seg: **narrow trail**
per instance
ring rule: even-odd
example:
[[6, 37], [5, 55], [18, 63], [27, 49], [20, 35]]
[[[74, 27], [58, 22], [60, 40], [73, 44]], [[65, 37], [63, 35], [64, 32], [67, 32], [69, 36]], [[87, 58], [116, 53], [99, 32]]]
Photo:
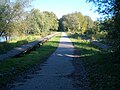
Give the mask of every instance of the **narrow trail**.
[[29, 75], [33, 77], [28, 79], [24, 82], [18, 82], [14, 83], [14, 87], [10, 89], [13, 90], [90, 90], [84, 86], [83, 86], [79, 88], [76, 84], [74, 80], [71, 76], [75, 70], [74, 70], [75, 68], [72, 62], [73, 61], [74, 53], [74, 47], [72, 43], [65, 33], [62, 33], [62, 37], [61, 37], [59, 45], [55, 52], [54, 52], [42, 66], [40, 66], [41, 70], [36, 71], [36, 74]]

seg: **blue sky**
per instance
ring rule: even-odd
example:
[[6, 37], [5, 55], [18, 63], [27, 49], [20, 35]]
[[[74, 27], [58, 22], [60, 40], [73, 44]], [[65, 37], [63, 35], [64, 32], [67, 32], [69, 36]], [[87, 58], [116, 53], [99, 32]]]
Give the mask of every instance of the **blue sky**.
[[100, 17], [97, 12], [95, 14], [94, 10], [95, 12], [95, 8], [93, 4], [91, 3], [86, 3], [86, 0], [36, 0], [32, 2], [32, 7], [35, 8], [40, 9], [40, 11], [48, 11], [53, 12], [58, 16], [56, 17], [61, 18], [63, 15], [74, 12], [77, 12], [75, 11], [80, 12], [84, 15], [90, 16], [93, 20], [98, 20], [96, 19]]

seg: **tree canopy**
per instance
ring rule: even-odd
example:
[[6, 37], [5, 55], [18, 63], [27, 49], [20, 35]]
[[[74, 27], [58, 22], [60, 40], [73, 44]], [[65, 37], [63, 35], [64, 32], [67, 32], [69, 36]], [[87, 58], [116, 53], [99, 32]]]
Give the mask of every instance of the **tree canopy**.
[[107, 36], [109, 40], [112, 44], [113, 48], [113, 51], [118, 52], [120, 52], [120, 0], [88, 0], [86, 1], [92, 2], [98, 7], [97, 11], [101, 14], [103, 14], [106, 19], [102, 22], [102, 25], [105, 31], [106, 29], [108, 32], [108, 36]]
[[94, 25], [92, 19], [88, 16], [83, 16], [80, 12], [77, 12], [73, 13], [65, 15], [59, 20], [59, 25], [60, 23], [59, 27], [60, 26], [59, 28], [62, 30], [66, 31], [79, 32], [82, 34], [84, 34], [84, 33], [88, 31], [86, 30], [90, 30], [93, 26]]
[[57, 31], [58, 27], [58, 20], [56, 15], [52, 12], [42, 12], [38, 9], [32, 9], [29, 13], [28, 11], [26, 12], [25, 8], [27, 8], [32, 0], [16, 0], [16, 1], [9, 3], [7, 3], [0, 5], [0, 36], [7, 36], [5, 37], [19, 34], [40, 34], [44, 32], [50, 32], [48, 31], [53, 30]]

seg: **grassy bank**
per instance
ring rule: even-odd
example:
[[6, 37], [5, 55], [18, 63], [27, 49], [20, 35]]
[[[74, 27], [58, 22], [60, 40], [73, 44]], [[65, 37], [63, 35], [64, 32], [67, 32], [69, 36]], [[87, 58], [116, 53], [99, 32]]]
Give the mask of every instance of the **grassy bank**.
[[88, 41], [84, 40], [81, 39], [78, 34], [69, 34], [69, 36], [71, 39], [75, 47], [75, 48], [79, 49], [81, 53], [81, 57], [80, 60], [82, 60], [84, 64], [85, 69], [87, 73], [87, 74], [92, 90], [119, 90], [120, 86], [120, 74], [119, 76], [120, 69], [120, 65], [119, 60], [120, 56], [118, 55], [116, 55], [112, 53], [104, 53], [103, 55], [103, 52], [99, 50], [95, 47]]
[[34, 66], [43, 62], [44, 60], [45, 62], [45, 58], [46, 58], [54, 52], [57, 47], [59, 43], [60, 35], [62, 34], [58, 34], [58, 35], [54, 37], [47, 42], [42, 46], [35, 51], [33, 51], [29, 54], [27, 54], [21, 57], [17, 58], [13, 58], [8, 60], [1, 63], [0, 64], [0, 86], [2, 86], [7, 85], [5, 84], [13, 79], [19, 74], [29, 69]]
[[[48, 33], [48, 34], [34, 35], [23, 35], [16, 37], [13, 38], [13, 39], [0, 43], [0, 54], [6, 53], [8, 51], [18, 46], [20, 46], [24, 44], [27, 44], [28, 43], [36, 40], [48, 35], [49, 34], [51, 33]], [[54, 33], [53, 31], [52, 33]]]

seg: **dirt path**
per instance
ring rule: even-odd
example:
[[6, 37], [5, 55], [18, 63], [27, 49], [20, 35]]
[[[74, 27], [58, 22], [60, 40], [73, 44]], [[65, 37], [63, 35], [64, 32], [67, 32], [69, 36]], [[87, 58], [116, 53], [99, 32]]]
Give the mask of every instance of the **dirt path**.
[[[78, 76], [80, 76], [81, 75], [74, 75], [79, 73], [75, 73], [77, 72], [82, 73], [80, 78], [82, 78], [81, 79], [85, 77], [86, 78], [83, 71], [82, 67], [80, 66], [81, 69], [73, 70], [77, 68], [78, 68], [78, 66], [76, 68], [76, 63], [72, 63], [74, 55], [74, 47], [70, 40], [65, 33], [62, 33], [62, 37], [61, 37], [59, 45], [57, 49], [48, 59], [44, 64], [40, 66], [41, 70], [36, 71], [36, 73], [28, 76], [33, 77], [31, 78], [26, 79], [25, 82], [19, 82], [15, 83], [13, 88], [10, 89], [13, 90], [89, 90], [88, 87], [88, 85], [85, 85], [86, 83], [83, 84], [84, 80], [83, 82], [79, 80]], [[77, 79], [82, 83], [80, 87], [80, 83], [78, 84], [77, 84]], [[81, 70], [80, 72], [78, 71]]]

